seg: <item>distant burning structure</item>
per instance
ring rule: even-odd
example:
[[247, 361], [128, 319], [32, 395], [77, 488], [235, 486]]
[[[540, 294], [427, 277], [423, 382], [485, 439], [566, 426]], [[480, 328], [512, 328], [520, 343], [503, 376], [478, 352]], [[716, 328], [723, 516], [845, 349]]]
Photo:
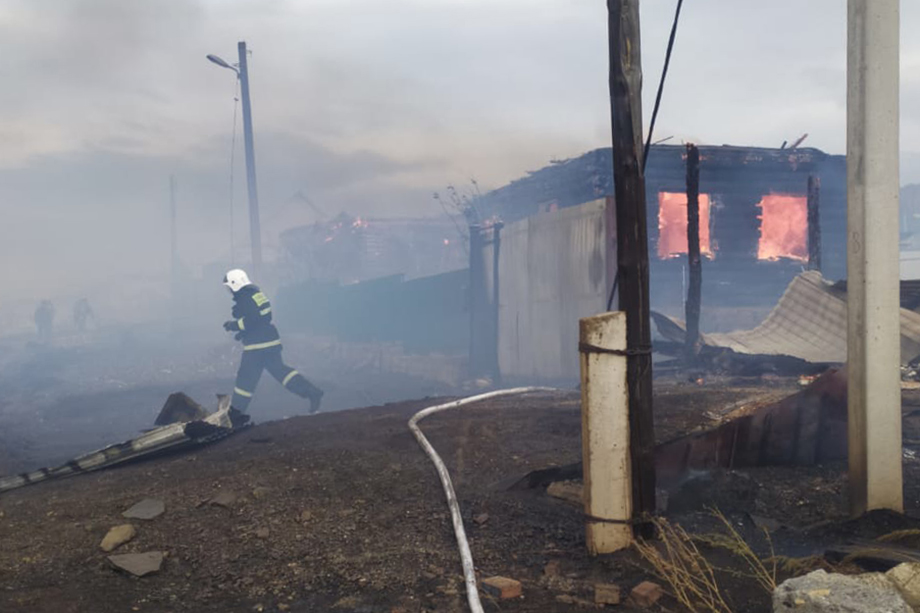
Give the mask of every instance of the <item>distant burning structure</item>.
[[[814, 148], [776, 149], [725, 146], [700, 146], [700, 247], [704, 260], [703, 289], [704, 303], [710, 306], [755, 306], [774, 303], [794, 276], [805, 267], [820, 267], [827, 278], [844, 278], [846, 273], [846, 165], [844, 156], [828, 155]], [[686, 147], [678, 145], [657, 145], [650, 152], [646, 178], [652, 304], [659, 309], [681, 312], [685, 291], [687, 239]], [[494, 214], [507, 222], [612, 196], [613, 186], [611, 149], [599, 149], [570, 160], [558, 162], [484, 195], [476, 205], [485, 214]], [[809, 212], [809, 183], [820, 187], [819, 198], [814, 198], [814, 210]]]
[[457, 227], [450, 219], [362, 218], [343, 213], [331, 221], [292, 228], [281, 234], [282, 268], [288, 284], [310, 280], [348, 284], [393, 275], [404, 275], [408, 278], [422, 277], [465, 268], [469, 262], [464, 238], [458, 232]]

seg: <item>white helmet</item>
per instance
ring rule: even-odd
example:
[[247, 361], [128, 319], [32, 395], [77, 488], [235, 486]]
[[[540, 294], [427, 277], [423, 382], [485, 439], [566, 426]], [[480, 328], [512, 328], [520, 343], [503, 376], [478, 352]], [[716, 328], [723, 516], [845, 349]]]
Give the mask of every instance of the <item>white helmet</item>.
[[246, 272], [241, 269], [233, 269], [226, 273], [223, 280], [223, 284], [229, 288], [234, 293], [246, 286], [251, 285], [251, 282]]

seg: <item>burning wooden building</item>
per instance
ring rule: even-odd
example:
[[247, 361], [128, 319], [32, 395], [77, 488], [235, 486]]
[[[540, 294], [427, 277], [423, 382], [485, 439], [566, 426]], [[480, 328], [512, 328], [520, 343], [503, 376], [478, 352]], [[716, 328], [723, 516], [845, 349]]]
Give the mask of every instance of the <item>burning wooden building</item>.
[[[700, 246], [704, 258], [703, 295], [707, 306], [728, 308], [772, 306], [794, 276], [806, 268], [820, 268], [827, 279], [846, 277], [846, 157], [828, 154], [812, 148], [775, 149], [722, 146], [700, 146]], [[659, 310], [681, 312], [685, 292], [687, 240], [686, 147], [675, 145], [657, 145], [651, 150], [646, 175], [652, 305]], [[495, 215], [508, 222], [614, 195], [611, 149], [598, 149], [574, 159], [558, 162], [484, 195], [476, 204], [481, 215]], [[812, 184], [812, 210], [809, 216], [809, 188]], [[719, 312], [708, 307], [710, 318]]]
[[280, 267], [286, 282], [321, 281], [349, 284], [394, 275], [403, 275], [409, 278], [422, 277], [465, 268], [468, 260], [465, 230], [447, 218], [370, 218], [354, 217], [344, 213], [330, 221], [292, 228], [280, 234], [281, 260]]

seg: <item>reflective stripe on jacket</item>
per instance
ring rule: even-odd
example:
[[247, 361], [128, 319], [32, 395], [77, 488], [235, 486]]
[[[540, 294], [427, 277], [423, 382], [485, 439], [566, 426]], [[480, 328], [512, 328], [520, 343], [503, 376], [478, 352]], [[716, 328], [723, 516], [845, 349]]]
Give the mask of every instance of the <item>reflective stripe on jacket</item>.
[[272, 323], [272, 310], [270, 300], [254, 285], [248, 285], [233, 294], [234, 305], [232, 311], [232, 315], [235, 322], [235, 331], [240, 332], [237, 336], [244, 346], [244, 350], [256, 350], [280, 345], [280, 336], [276, 328]]

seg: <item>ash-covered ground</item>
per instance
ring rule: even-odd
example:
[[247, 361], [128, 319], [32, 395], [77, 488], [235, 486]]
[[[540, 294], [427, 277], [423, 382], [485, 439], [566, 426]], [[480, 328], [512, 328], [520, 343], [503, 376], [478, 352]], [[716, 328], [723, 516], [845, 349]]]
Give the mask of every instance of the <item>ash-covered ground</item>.
[[[46, 612], [313, 611], [413, 612], [466, 610], [460, 564], [449, 515], [435, 470], [405, 426], [412, 414], [436, 401], [432, 398], [263, 423], [206, 448], [106, 471], [12, 491], [0, 497], [0, 610]], [[486, 597], [487, 611], [582, 611], [592, 605], [596, 583], [617, 584], [625, 595], [640, 581], [656, 578], [633, 551], [593, 559], [586, 554], [581, 506], [549, 495], [544, 487], [509, 491], [507, 484], [532, 470], [577, 462], [581, 454], [580, 398], [575, 391], [498, 400], [430, 417], [421, 425], [452, 471], [479, 576], [503, 575], [523, 582], [523, 598], [499, 602]], [[848, 523], [845, 466], [773, 467], [698, 476], [670, 495], [668, 516], [699, 535], [719, 530], [707, 508], [720, 508], [755, 547], [765, 548], [758, 526], [770, 519], [777, 553], [794, 557], [823, 556], [827, 549], [855, 537], [868, 538], [920, 524], [909, 518], [876, 517], [857, 524]], [[656, 395], [659, 441], [710, 424], [741, 405], [781, 396], [797, 388], [793, 380], [684, 382], [659, 380]], [[115, 553], [160, 551], [167, 555], [160, 572], [138, 579], [113, 569], [99, 543], [111, 527], [127, 522], [120, 513], [145, 497], [164, 501], [166, 513], [150, 521], [132, 520], [138, 534]], [[742, 577], [722, 576], [723, 589], [738, 611], [770, 611], [770, 596]], [[920, 511], [919, 465], [905, 461], [908, 510]], [[732, 566], [722, 552], [708, 551], [721, 566]], [[677, 605], [665, 596], [663, 605], [673, 611]], [[625, 599], [619, 610], [637, 610]]]

